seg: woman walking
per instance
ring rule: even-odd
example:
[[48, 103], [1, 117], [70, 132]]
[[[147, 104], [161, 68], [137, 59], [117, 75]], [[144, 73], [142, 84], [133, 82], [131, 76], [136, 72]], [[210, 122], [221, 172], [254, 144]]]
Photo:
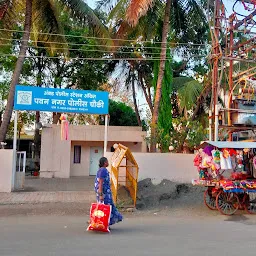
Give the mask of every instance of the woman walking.
[[95, 187], [96, 197], [98, 202], [101, 202], [107, 205], [111, 205], [112, 207], [110, 221], [109, 225], [112, 225], [119, 222], [123, 220], [122, 216], [118, 211], [113, 201], [111, 189], [109, 172], [108, 171], [106, 167], [108, 167], [108, 162], [107, 158], [103, 157], [99, 159], [99, 169], [96, 176], [95, 183]]

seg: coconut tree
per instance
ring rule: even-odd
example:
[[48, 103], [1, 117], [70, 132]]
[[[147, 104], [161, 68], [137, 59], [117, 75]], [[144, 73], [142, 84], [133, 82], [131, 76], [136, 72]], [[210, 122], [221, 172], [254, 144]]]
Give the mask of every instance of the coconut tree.
[[[208, 72], [204, 77], [201, 83], [193, 78], [189, 77], [180, 76], [173, 78], [173, 91], [172, 96], [173, 112], [175, 112], [175, 118], [183, 117], [184, 120], [183, 125], [183, 132], [179, 139], [178, 147], [174, 150], [177, 152], [182, 152], [183, 148], [189, 132], [191, 131], [190, 123], [199, 120], [202, 125], [205, 117], [208, 116], [208, 112], [210, 105], [211, 99], [210, 95], [211, 91], [211, 81], [210, 83], [211, 76], [211, 72]], [[223, 104], [222, 100], [218, 97], [219, 103]]]
[[[160, 35], [161, 49], [159, 53], [159, 59], [160, 57], [155, 94], [153, 107], [152, 124], [151, 131], [153, 138], [154, 136], [158, 121], [160, 104], [162, 96], [162, 86], [167, 56], [166, 55], [168, 35], [170, 37], [170, 31], [174, 32], [177, 36], [176, 40], [183, 40], [188, 41], [197, 34], [198, 39], [200, 40], [202, 24], [205, 26], [207, 23], [202, 7], [208, 1], [202, 0], [167, 0], [164, 4], [164, 8], [159, 8], [160, 11], [155, 12], [161, 19], [152, 19], [147, 23], [149, 27], [152, 22], [156, 24], [160, 21], [161, 23], [161, 31]], [[119, 30], [117, 32], [117, 37], [120, 38], [122, 34], [124, 39], [129, 34], [129, 27], [135, 28], [139, 25], [141, 18], [147, 14], [153, 8], [157, 5], [162, 6], [164, 2], [160, 1], [146, 0], [119, 0], [112, 10], [110, 15], [112, 20], [116, 21], [119, 26]], [[111, 5], [112, 7], [113, 1], [109, 0], [103, 0], [99, 2], [99, 7]], [[156, 146], [152, 140], [151, 147], [151, 151], [155, 152]], [[155, 26], [149, 34], [152, 37], [152, 31], [156, 31], [156, 26]], [[149, 38], [144, 38], [150, 40], [154, 37]], [[140, 35], [145, 35], [142, 31]]]
[[[199, 17], [199, 20], [203, 20], [206, 24], [206, 19], [200, 4], [206, 1], [198, 1], [194, 0], [190, 1], [178, 0], [167, 0], [165, 5], [165, 9], [163, 19], [161, 39], [161, 47], [159, 67], [156, 86], [155, 90], [154, 109], [152, 118], [151, 135], [154, 139], [158, 121], [160, 104], [162, 95], [162, 87], [165, 70], [167, 46], [167, 41], [169, 33], [170, 23], [173, 25], [181, 19], [177, 19], [177, 15], [183, 14], [189, 15], [193, 18]], [[154, 2], [149, 0], [131, 0], [130, 4], [127, 9], [126, 15], [128, 23], [130, 23], [133, 27], [137, 24], [140, 17], [146, 14], [149, 8], [151, 8]], [[156, 143], [152, 139], [150, 148], [151, 152], [155, 152], [156, 148]], [[187, 34], [184, 30], [182, 35]], [[194, 22], [197, 23], [195, 18]], [[176, 26], [179, 28], [182, 26]]]
[[[0, 142], [4, 141], [12, 114], [14, 99], [15, 87], [19, 80], [29, 43], [29, 39], [31, 38], [30, 32], [32, 31], [34, 40], [40, 36], [44, 41], [55, 42], [59, 42], [59, 39], [64, 37], [53, 35], [50, 34], [59, 34], [62, 32], [60, 23], [58, 20], [58, 7], [62, 6], [65, 11], [68, 12], [77, 20], [82, 24], [87, 26], [91, 26], [96, 34], [102, 37], [108, 37], [107, 30], [94, 13], [92, 9], [82, 0], [9, 0], [1, 0], [0, 6], [7, 6], [2, 13], [2, 28], [9, 28], [16, 25], [15, 19], [10, 19], [10, 17], [14, 17], [15, 7], [20, 6], [25, 3], [25, 18], [23, 27], [24, 31], [20, 45], [19, 55], [17, 59], [10, 86], [7, 105], [3, 116], [3, 120], [0, 129]], [[54, 45], [49, 46], [51, 49]]]
[[[0, 129], [0, 142], [4, 141], [7, 131], [9, 123], [11, 118], [13, 107], [14, 99], [15, 87], [18, 82], [19, 78], [22, 68], [25, 57], [26, 52], [28, 45], [29, 37], [30, 33], [29, 32], [31, 28], [32, 8], [32, 0], [26, 0], [25, 22], [24, 23], [24, 33], [22, 37], [22, 42], [20, 48], [19, 56], [17, 60], [13, 74], [9, 92], [7, 105], [3, 116], [3, 120]], [[3, 20], [2, 18], [3, 24], [9, 25], [9, 20], [7, 23], [5, 20], [6, 16], [8, 19], [8, 15], [5, 14]], [[6, 4], [10, 5], [12, 4], [16, 4], [10, 1], [6, 1]], [[8, 13], [8, 8], [7, 11]]]

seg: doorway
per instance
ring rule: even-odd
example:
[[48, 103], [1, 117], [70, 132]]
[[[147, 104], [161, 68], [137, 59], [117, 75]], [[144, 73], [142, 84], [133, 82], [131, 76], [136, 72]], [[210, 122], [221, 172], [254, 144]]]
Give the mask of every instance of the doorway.
[[99, 159], [103, 156], [103, 148], [101, 147], [90, 147], [90, 167], [89, 174], [90, 176], [94, 176], [96, 175], [99, 168], [98, 163], [99, 163]]

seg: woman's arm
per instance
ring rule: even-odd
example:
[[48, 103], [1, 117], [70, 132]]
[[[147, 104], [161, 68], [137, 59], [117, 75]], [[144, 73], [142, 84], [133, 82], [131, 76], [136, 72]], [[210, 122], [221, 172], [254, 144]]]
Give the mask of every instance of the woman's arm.
[[104, 198], [103, 197], [103, 179], [101, 178], [99, 178], [99, 186], [98, 190], [99, 198], [102, 202]]

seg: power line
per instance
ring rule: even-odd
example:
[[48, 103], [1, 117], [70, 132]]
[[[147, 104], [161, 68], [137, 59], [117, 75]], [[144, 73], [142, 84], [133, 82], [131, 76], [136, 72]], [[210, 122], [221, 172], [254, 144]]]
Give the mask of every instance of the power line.
[[[79, 57], [75, 58], [75, 57], [70, 58], [66, 57], [65, 59], [63, 56], [62, 59], [71, 60], [95, 60], [104, 61], [121, 60], [130, 60], [145, 61], [149, 61], [162, 60], [159, 58], [111, 58], [110, 56], [106, 56], [106, 58], [101, 57], [97, 58], [91, 57], [85, 58], [87, 57]], [[35, 58], [52, 59], [58, 59], [62, 57], [59, 56], [42, 56], [38, 55], [32, 56], [23, 55], [19, 55], [19, 57], [31, 58]], [[0, 57], [18, 57], [18, 56], [10, 54], [0, 54]], [[170, 60], [173, 58], [165, 58], [165, 60]], [[110, 58], [107, 58], [108, 57]]]
[[[66, 45], [83, 46], [98, 47], [115, 48], [120, 48], [125, 47], [123, 48], [133, 49], [137, 47], [133, 46], [123, 46], [111, 45], [93, 44], [95, 45], [87, 44], [81, 44], [65, 42], [47, 41], [25, 40], [19, 39], [1, 38], [0, 39], [0, 40], [15, 41], [19, 41], [21, 42], [25, 41], [37, 43], [53, 44]], [[161, 49], [161, 47], [149, 46], [141, 46], [143, 47], [138, 47], [136, 48], [151, 49]], [[164, 49], [169, 49], [169, 47], [165, 47]]]
[[[133, 42], [133, 43], [137, 41], [137, 43], [149, 43], [160, 44], [163, 42], [148, 41], [141, 41], [137, 39], [132, 40], [130, 39], [124, 39], [112, 38], [108, 38], [102, 37], [104, 38], [98, 37], [80, 36], [76, 35], [51, 33], [36, 32], [30, 31], [30, 32], [22, 30], [1, 29], [0, 29], [0, 31], [16, 32], [23, 33], [27, 32], [28, 33], [33, 34], [37, 34], [55, 36], [68, 37], [90, 39], [102, 40], [119, 41], [129, 42]], [[200, 46], [204, 46], [207, 44], [201, 44], [183, 43], [173, 43], [171, 42], [167, 44], [176, 45], [189, 45]], [[120, 47], [119, 45], [118, 47]], [[161, 48], [160, 46], [159, 48]]]
[[[94, 52], [109, 53], [113, 53], [113, 51], [102, 50], [94, 49], [89, 49], [73, 48], [69, 48], [57, 47], [53, 47], [53, 49], [58, 50], [62, 50], [75, 51], [90, 52]], [[160, 55], [160, 53], [151, 53], [140, 51], [136, 51], [144, 55]], [[48, 47], [38, 46], [33, 46], [33, 48], [40, 49], [44, 49]], [[137, 52], [127, 51], [124, 51], [120, 52], [116, 52], [119, 53], [135, 53]], [[12, 44], [1, 44], [0, 42], [0, 46], [12, 46]]]
[[[95, 49], [89, 49], [73, 48], [57, 47], [53, 47], [53, 49], [58, 50], [76, 51], [87, 52], [96, 52], [109, 54], [114, 52], [112, 51], [103, 50]], [[141, 53], [143, 55], [160, 55], [160, 53], [151, 52], [139, 51], [121, 51], [116, 53], [123, 54], [130, 54]], [[33, 46], [33, 48], [38, 49], [44, 49], [48, 47], [38, 46]], [[0, 43], [0, 46], [12, 46], [12, 44], [4, 44]], [[200, 50], [198, 49], [190, 49], [193, 50]]]
[[[19, 39], [1, 38], [0, 39], [0, 40], [15, 41], [25, 41], [37, 43], [53, 44], [66, 45], [81, 46], [98, 47], [115, 48], [125, 48], [132, 49], [136, 48], [149, 49], [162, 49], [161, 47], [151, 46], [143, 46], [139, 47], [133, 46], [121, 46], [111, 45], [93, 44], [95, 45], [87, 44], [81, 44], [65, 42], [49, 41], [50, 42], [46, 41], [26, 40]], [[169, 48], [168, 46], [163, 49], [169, 49], [170, 47]], [[176, 48], [172, 48], [170, 49], [174, 49]], [[198, 48], [193, 48], [196, 49]]]
[[[57, 56], [42, 56], [38, 55], [32, 56], [23, 55], [19, 55], [19, 57], [31, 58], [35, 58], [52, 59], [56, 59], [60, 58], [68, 60], [95, 60], [104, 61], [121, 60], [125, 60], [130, 61], [128, 60], [145, 61], [152, 61], [163, 60], [160, 58], [121, 58], [113, 58], [110, 56], [106, 56], [106, 58], [101, 57], [97, 58], [91, 57], [85, 58], [87, 57], [76, 57], [78, 58], [72, 57], [72, 58]], [[11, 54], [0, 54], [0, 57], [18, 57], [18, 56]], [[194, 57], [206, 57], [206, 55], [191, 55], [187, 57], [189, 58]], [[165, 60], [171, 60], [174, 58], [165, 58]]]

